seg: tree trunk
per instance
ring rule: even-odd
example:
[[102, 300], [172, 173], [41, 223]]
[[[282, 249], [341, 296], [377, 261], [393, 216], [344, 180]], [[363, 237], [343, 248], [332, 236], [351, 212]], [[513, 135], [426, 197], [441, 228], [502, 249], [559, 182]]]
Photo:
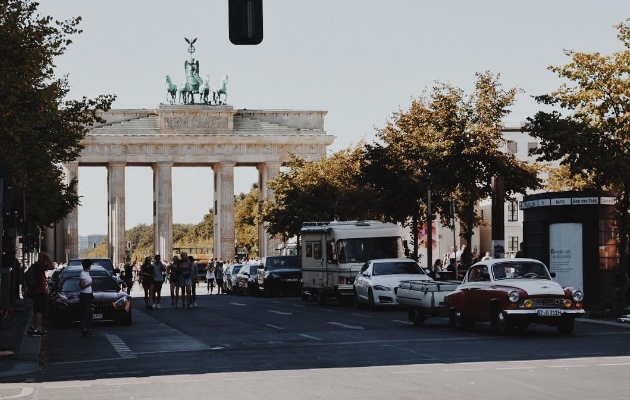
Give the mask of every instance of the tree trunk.
[[414, 212], [413, 216], [412, 217], [412, 224], [413, 246], [413, 254], [412, 258], [417, 261], [418, 259], [418, 228], [419, 216], [417, 212]]
[[474, 221], [474, 203], [470, 202], [470, 203], [466, 205], [465, 210], [464, 220], [465, 224], [464, 234], [464, 238], [466, 242], [466, 248], [461, 257], [462, 258], [462, 262], [466, 267], [470, 267], [472, 264], [472, 241]]

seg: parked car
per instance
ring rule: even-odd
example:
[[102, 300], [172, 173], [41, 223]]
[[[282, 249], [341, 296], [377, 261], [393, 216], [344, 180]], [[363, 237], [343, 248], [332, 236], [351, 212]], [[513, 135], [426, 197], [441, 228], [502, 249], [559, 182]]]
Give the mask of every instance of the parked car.
[[239, 272], [243, 265], [244, 264], [235, 264], [229, 266], [225, 268], [223, 285], [224, 292], [229, 293], [236, 293], [236, 278]]
[[[111, 259], [105, 258], [88, 258], [92, 263], [92, 267], [99, 266], [105, 268], [113, 277], [114, 273], [114, 267]], [[82, 267], [82, 262], [84, 258], [78, 259], [71, 259], [68, 263], [68, 267]]]
[[257, 271], [261, 264], [245, 264], [240, 270], [236, 277], [236, 294], [239, 295], [243, 293], [251, 295], [257, 294]]
[[268, 257], [262, 257], [261, 264], [257, 272], [258, 288], [258, 293], [270, 296], [280, 292], [285, 293], [293, 293], [300, 296], [302, 292], [302, 261], [300, 257], [296, 256], [270, 256]]
[[462, 284], [452, 293], [445, 297], [445, 306], [452, 323], [457, 329], [465, 329], [468, 324], [477, 321], [491, 321], [493, 329], [499, 332], [507, 332], [514, 328], [525, 331], [531, 323], [544, 324], [556, 327], [561, 334], [569, 334], [573, 331], [575, 318], [580, 317], [584, 314], [583, 305], [584, 292], [572, 287], [563, 287], [552, 280], [552, 276], [544, 264], [535, 259], [493, 259], [479, 262], [470, 268]]
[[[78, 277], [83, 269], [82, 267], [70, 266], [55, 271], [54, 272], [49, 281], [48, 291], [49, 297], [55, 295], [59, 290], [60, 292], [61, 284], [65, 279], [72, 277]], [[110, 273], [104, 268], [101, 266], [95, 266], [90, 268], [90, 274], [92, 277], [109, 276], [111, 277]], [[120, 283], [114, 278], [117, 282], [120, 286]]]
[[355, 307], [359, 307], [363, 303], [367, 303], [370, 309], [373, 310], [380, 306], [397, 306], [395, 288], [400, 285], [401, 281], [412, 280], [430, 281], [431, 279], [415, 260], [400, 258], [392, 258], [390, 259], [377, 259], [366, 262], [361, 269], [354, 281], [354, 303]]
[[[132, 318], [131, 297], [124, 292], [113, 277], [102, 268], [98, 267], [100, 271], [90, 271], [93, 281], [93, 321], [112, 321], [124, 324], [132, 324]], [[78, 275], [73, 274], [62, 279], [59, 289], [50, 298], [50, 315], [53, 325], [58, 326], [68, 323], [81, 321], [79, 298], [80, 288], [79, 283], [80, 279]]]

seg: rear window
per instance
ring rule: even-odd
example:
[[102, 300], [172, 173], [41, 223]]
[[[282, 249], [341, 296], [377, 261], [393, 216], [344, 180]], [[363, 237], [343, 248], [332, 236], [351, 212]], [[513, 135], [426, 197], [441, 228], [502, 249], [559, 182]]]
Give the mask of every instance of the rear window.
[[257, 272], [258, 267], [259, 269], [259, 265], [253, 265], [255, 266], [250, 266], [250, 275], [258, 273]]
[[[95, 266], [100, 266], [106, 269], [108, 272], [113, 273], [114, 268], [113, 267], [112, 261], [108, 259], [91, 259], [93, 268]], [[73, 260], [70, 260], [68, 266], [78, 266], [82, 267], [82, 259], [77, 259]]]
[[[118, 292], [120, 288], [114, 279], [110, 277], [94, 277], [92, 286], [93, 292]], [[79, 292], [81, 289], [79, 284], [80, 280], [78, 277], [73, 277], [67, 279], [63, 282], [61, 291], [66, 292]]]
[[265, 260], [265, 270], [273, 270], [289, 268], [294, 268], [301, 269], [301, 258], [292, 256], [288, 256], [284, 257], [267, 257]]
[[241, 270], [242, 266], [243, 265], [235, 265], [232, 270], [231, 272], [233, 276], [234, 275], [235, 275]]
[[424, 271], [414, 262], [408, 262], [402, 261], [400, 262], [380, 262], [374, 264], [373, 273], [374, 276], [381, 275], [412, 274], [424, 274]]

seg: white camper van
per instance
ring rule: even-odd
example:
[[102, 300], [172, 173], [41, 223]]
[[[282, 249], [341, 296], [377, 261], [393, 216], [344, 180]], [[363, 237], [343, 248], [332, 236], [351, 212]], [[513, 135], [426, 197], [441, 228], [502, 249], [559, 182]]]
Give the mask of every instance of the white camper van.
[[302, 273], [304, 296], [316, 296], [320, 304], [326, 303], [326, 297], [349, 298], [353, 295], [353, 286], [354, 280], [363, 265], [370, 259], [391, 258], [400, 258], [405, 256], [405, 249], [403, 245], [403, 232], [401, 227], [395, 224], [375, 221], [335, 221], [333, 222], [310, 222], [304, 223], [301, 230], [302, 262]]

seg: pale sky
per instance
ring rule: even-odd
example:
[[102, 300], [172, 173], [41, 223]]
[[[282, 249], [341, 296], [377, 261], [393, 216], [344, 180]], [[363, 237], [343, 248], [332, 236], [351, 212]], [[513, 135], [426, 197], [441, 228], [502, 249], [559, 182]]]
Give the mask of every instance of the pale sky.
[[[392, 112], [408, 106], [412, 98], [437, 81], [448, 82], [470, 90], [474, 81], [474, 73], [488, 69], [501, 73], [505, 87], [517, 86], [524, 89], [506, 122], [517, 123], [534, 114], [540, 108], [529, 96], [552, 92], [561, 82], [545, 67], [567, 63], [562, 49], [608, 53], [622, 49], [612, 26], [630, 17], [630, 1], [555, 0], [495, 1], [463, 0], [459, 1], [331, 0], [264, 0], [264, 41], [259, 46], [233, 46], [228, 39], [227, 0], [128, 0], [124, 1], [60, 0], [43, 0], [39, 10], [58, 19], [81, 15], [83, 34], [76, 36], [67, 53], [57, 60], [57, 75], [68, 74], [74, 97], [112, 93], [118, 96], [113, 108], [156, 108], [165, 98], [164, 75], [183, 78], [183, 62], [189, 57], [184, 37], [197, 38], [195, 57], [200, 61], [200, 73], [218, 83], [224, 74], [229, 74], [228, 103], [236, 108], [322, 109], [329, 111], [325, 121], [327, 133], [338, 137], [330, 148], [333, 152], [365, 138], [371, 141], [375, 135], [374, 127], [382, 127]], [[173, 217], [175, 223], [197, 223], [213, 203], [211, 168], [173, 168]], [[107, 232], [106, 168], [84, 167], [79, 170], [79, 194], [83, 196], [79, 216], [79, 235]], [[150, 168], [128, 167], [126, 171], [126, 227], [130, 228], [140, 223], [152, 223], [152, 174]], [[255, 168], [236, 168], [235, 193], [248, 191], [257, 178]]]

